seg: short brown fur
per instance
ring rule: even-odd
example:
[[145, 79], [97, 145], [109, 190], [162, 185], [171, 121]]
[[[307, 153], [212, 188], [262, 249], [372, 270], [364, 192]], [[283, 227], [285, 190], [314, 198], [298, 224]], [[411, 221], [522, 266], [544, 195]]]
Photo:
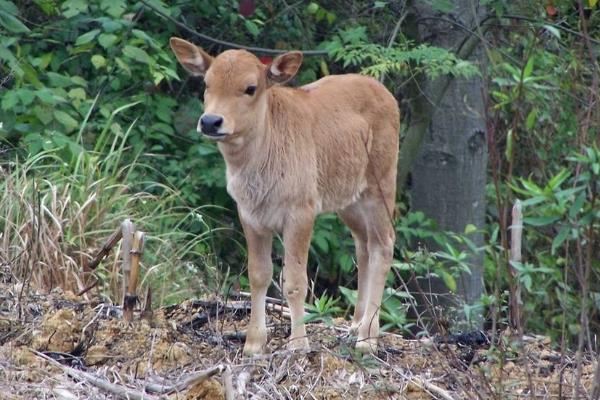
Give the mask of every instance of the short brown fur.
[[[387, 273], [391, 264], [395, 237], [392, 221], [396, 189], [396, 172], [398, 148], [399, 112], [396, 100], [384, 86], [374, 79], [353, 74], [329, 76], [299, 88], [276, 86], [294, 77], [303, 58], [300, 52], [287, 53], [277, 57], [270, 66], [264, 66], [254, 55], [242, 50], [229, 50], [213, 58], [192, 44], [181, 39], [171, 38], [171, 46], [181, 64], [193, 74], [205, 76], [205, 115], [218, 116], [223, 121], [214, 137], [226, 162], [228, 191], [235, 200], [248, 245], [248, 265], [252, 299], [251, 317], [244, 352], [252, 355], [264, 351], [267, 338], [265, 319], [265, 297], [272, 278], [271, 246], [273, 232], [282, 232], [285, 251], [283, 272], [284, 292], [291, 310], [292, 330], [289, 344], [291, 348], [308, 348], [308, 343], [303, 318], [307, 288], [306, 263], [315, 218], [320, 212], [335, 211], [352, 231], [356, 247], [358, 270], [358, 299], [352, 324], [358, 335], [357, 348], [362, 351], [374, 351], [379, 329], [379, 310]], [[256, 87], [253, 95], [248, 94], [250, 85]]]

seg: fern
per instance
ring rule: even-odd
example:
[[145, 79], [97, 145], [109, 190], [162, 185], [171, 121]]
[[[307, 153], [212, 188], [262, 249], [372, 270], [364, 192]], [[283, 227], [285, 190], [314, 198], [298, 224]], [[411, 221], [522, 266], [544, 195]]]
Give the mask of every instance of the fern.
[[457, 58], [455, 54], [443, 48], [423, 44], [415, 46], [409, 41], [389, 47], [367, 42], [367, 36], [364, 27], [347, 29], [336, 36], [324, 47], [335, 61], [342, 61], [344, 67], [352, 66], [361, 68], [360, 73], [378, 78], [384, 75], [395, 74], [401, 76], [406, 76], [418, 73], [423, 73], [432, 80], [444, 75], [450, 75], [468, 78], [479, 74], [477, 67], [470, 62]]

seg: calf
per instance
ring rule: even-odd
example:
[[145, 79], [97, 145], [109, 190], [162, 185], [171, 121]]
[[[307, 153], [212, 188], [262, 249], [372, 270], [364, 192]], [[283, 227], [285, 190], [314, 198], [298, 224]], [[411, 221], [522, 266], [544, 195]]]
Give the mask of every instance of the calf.
[[295, 349], [309, 348], [303, 317], [307, 285], [306, 263], [315, 219], [319, 213], [335, 211], [351, 230], [355, 243], [358, 268], [358, 297], [352, 325], [358, 337], [356, 346], [359, 351], [370, 352], [376, 348], [379, 326], [379, 311], [386, 278], [392, 260], [395, 237], [392, 218], [395, 203], [399, 121], [399, 107], [391, 93], [375, 79], [354, 74], [329, 76], [299, 88], [278, 86], [294, 77], [303, 61], [301, 52], [290, 52], [277, 56], [269, 66], [263, 65], [255, 55], [243, 50], [227, 50], [214, 58], [191, 43], [178, 38], [171, 38], [170, 45], [181, 65], [194, 76], [204, 76], [206, 87], [204, 95], [204, 112], [199, 120], [197, 130], [207, 138], [215, 141], [225, 160], [228, 193], [235, 199], [248, 248], [248, 267], [251, 290], [251, 314], [244, 351], [248, 355], [264, 352], [266, 343], [265, 299], [272, 277], [271, 247], [273, 232], [282, 233], [284, 245], [283, 290], [291, 311], [291, 335], [288, 347]]

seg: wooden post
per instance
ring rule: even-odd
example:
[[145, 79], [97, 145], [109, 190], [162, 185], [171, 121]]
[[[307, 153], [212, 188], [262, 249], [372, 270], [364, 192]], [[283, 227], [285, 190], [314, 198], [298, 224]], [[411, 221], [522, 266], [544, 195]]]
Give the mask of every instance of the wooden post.
[[122, 289], [121, 293], [125, 294], [127, 292], [129, 284], [129, 280], [131, 269], [131, 253], [133, 237], [135, 230], [135, 226], [130, 219], [125, 219], [121, 225], [122, 235], [121, 258], [122, 262], [121, 266], [122, 278]]
[[[133, 320], [133, 311], [137, 302], [137, 296], [136, 292], [139, 275], [139, 265], [140, 259], [143, 253], [144, 240], [145, 236], [143, 232], [137, 231], [133, 236], [133, 241], [130, 252], [130, 269], [127, 289], [124, 294], [123, 307], [123, 313], [124, 319], [130, 322]], [[125, 279], [125, 271], [123, 271], [123, 276]]]
[[152, 304], [152, 291], [150, 286], [147, 287], [147, 288], [144, 305], [144, 308], [140, 316], [141, 319], [144, 319], [150, 322], [151, 322], [153, 317]]
[[509, 309], [511, 328], [520, 333], [522, 326], [522, 310], [521, 287], [518, 278], [518, 272], [514, 267], [514, 263], [521, 263], [522, 259], [522, 255], [521, 251], [522, 243], [523, 219], [521, 202], [517, 200], [514, 205], [512, 211], [511, 239], [509, 263], [509, 268], [512, 278]]

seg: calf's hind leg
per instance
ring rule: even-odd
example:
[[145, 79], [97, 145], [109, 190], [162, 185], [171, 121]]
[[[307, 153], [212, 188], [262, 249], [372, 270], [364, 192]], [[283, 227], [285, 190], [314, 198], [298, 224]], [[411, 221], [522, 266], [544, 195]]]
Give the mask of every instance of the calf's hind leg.
[[377, 193], [359, 200], [367, 226], [368, 242], [367, 246], [368, 258], [367, 268], [368, 280], [366, 291], [365, 310], [359, 323], [356, 349], [365, 353], [376, 351], [379, 328], [379, 313], [387, 275], [389, 271], [393, 257], [395, 234], [392, 222], [388, 208], [393, 205], [393, 200], [386, 202], [382, 195]]
[[352, 332], [356, 332], [364, 314], [366, 308], [369, 276], [368, 271], [368, 246], [367, 225], [363, 215], [361, 209], [353, 204], [338, 212], [339, 216], [348, 227], [351, 230], [355, 245], [358, 275], [357, 297], [351, 329]]

